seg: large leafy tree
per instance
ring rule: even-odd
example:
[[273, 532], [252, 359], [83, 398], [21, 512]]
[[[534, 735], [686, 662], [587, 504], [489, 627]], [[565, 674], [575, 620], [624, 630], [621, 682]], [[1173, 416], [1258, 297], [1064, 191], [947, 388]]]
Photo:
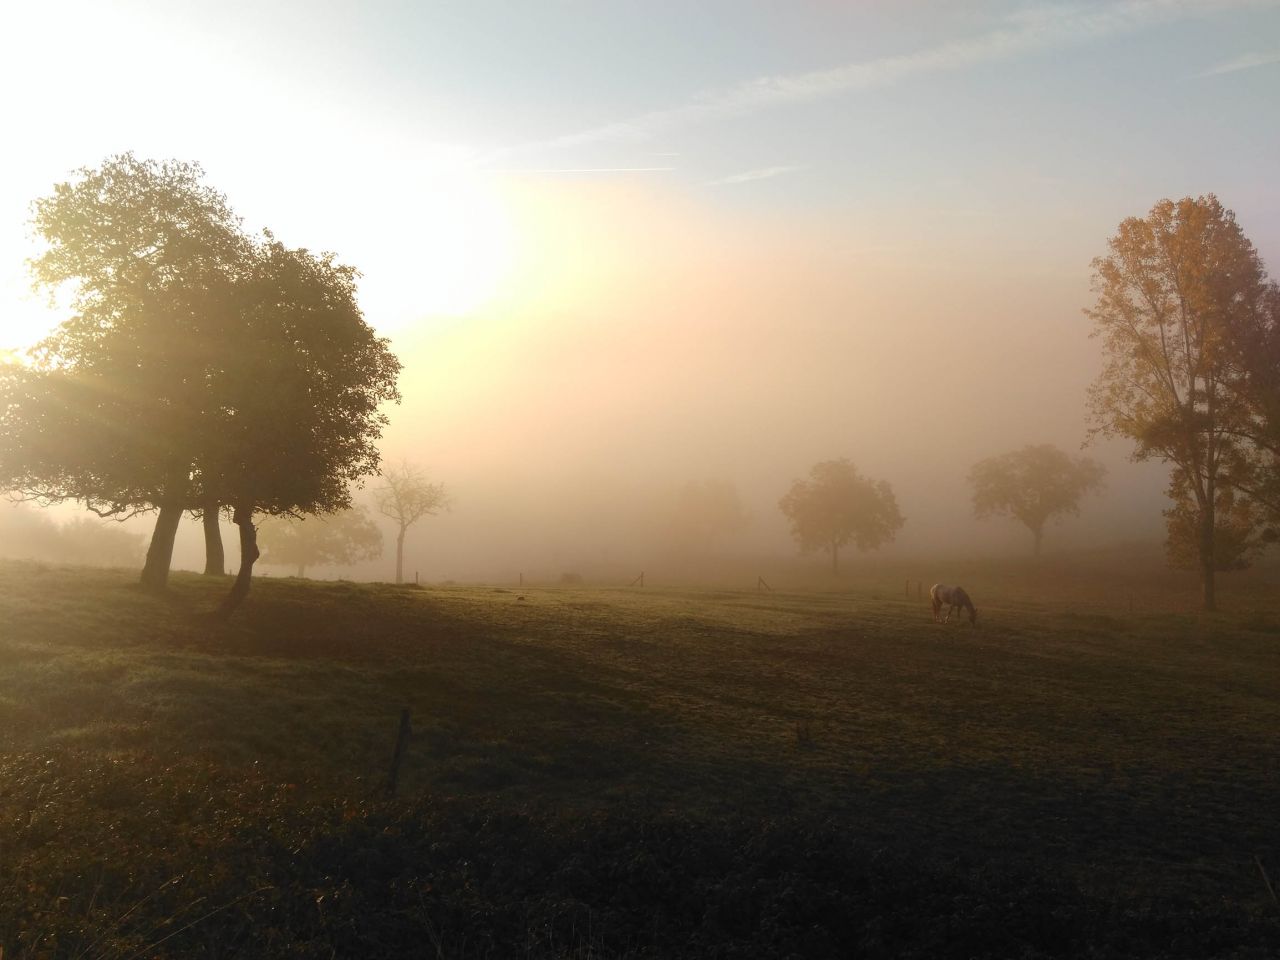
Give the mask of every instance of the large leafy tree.
[[1126, 219], [1110, 242], [1110, 253], [1093, 261], [1097, 303], [1087, 312], [1104, 347], [1104, 366], [1088, 397], [1094, 432], [1133, 440], [1135, 460], [1160, 459], [1172, 465], [1170, 491], [1175, 503], [1165, 516], [1169, 522], [1171, 558], [1185, 557], [1191, 541], [1201, 578], [1204, 610], [1216, 609], [1215, 573], [1240, 564], [1242, 552], [1221, 550], [1221, 542], [1247, 543], [1251, 531], [1242, 530], [1239, 510], [1220, 517], [1226, 490], [1242, 490], [1256, 479], [1257, 450], [1251, 437], [1255, 411], [1245, 397], [1240, 333], [1254, 325], [1270, 294], [1261, 260], [1233, 217], [1213, 196], [1159, 201], [1145, 218]]
[[396, 584], [404, 581], [404, 547], [409, 529], [425, 516], [434, 515], [449, 506], [450, 498], [442, 482], [431, 482], [421, 469], [407, 462], [388, 468], [382, 472], [383, 482], [374, 492], [376, 506], [380, 513], [394, 522], [397, 528], [396, 547]]
[[364, 320], [356, 298], [357, 271], [325, 256], [287, 247], [269, 236], [253, 250], [252, 263], [237, 291], [237, 323], [219, 343], [212, 376], [211, 427], [198, 451], [195, 478], [201, 500], [229, 505], [240, 535], [241, 567], [223, 612], [230, 613], [248, 593], [253, 565], [258, 556], [254, 515], [274, 516], [331, 513], [351, 508], [351, 487], [378, 470], [380, 459], [376, 444], [387, 421], [381, 405], [399, 398], [395, 385], [401, 364]]
[[980, 461], [971, 468], [969, 481], [973, 489], [973, 505], [976, 517], [1007, 516], [1018, 520], [1032, 533], [1034, 554], [1040, 555], [1045, 524], [1055, 517], [1078, 514], [1080, 501], [1087, 493], [1100, 488], [1106, 471], [1098, 462], [1086, 457], [1072, 457], [1051, 444], [1031, 445]]
[[860, 550], [873, 549], [892, 540], [905, 521], [900, 512], [890, 485], [884, 481], [874, 481], [861, 475], [847, 459], [819, 462], [813, 466], [807, 479], [796, 480], [779, 502], [779, 508], [790, 521], [792, 534], [804, 554], [820, 550], [830, 552], [833, 573], [839, 573], [839, 549], [851, 542]]
[[69, 298], [72, 316], [33, 352], [30, 365], [5, 364], [0, 371], [0, 483], [43, 501], [77, 499], [104, 515], [121, 516], [154, 509], [159, 513], [143, 573], [144, 584], [164, 585], [179, 519], [187, 509], [213, 519], [226, 506], [241, 531], [241, 570], [224, 611], [229, 612], [245, 597], [256, 556], [255, 515], [325, 513], [350, 507], [350, 485], [378, 468], [376, 441], [386, 420], [379, 405], [399, 398], [394, 387], [400, 364], [364, 321], [356, 301], [356, 271], [328, 256], [287, 248], [270, 237], [247, 238], [223, 197], [204, 184], [197, 165], [143, 161], [126, 154], [79, 174], [35, 205], [34, 223], [47, 248], [31, 262], [37, 284]]
[[30, 365], [5, 370], [0, 481], [42, 501], [80, 500], [100, 514], [119, 517], [154, 509], [159, 512], [143, 573], [145, 584], [163, 586], [171, 560], [173, 539], [184, 509], [193, 506], [192, 469], [207, 422], [212, 353], [233, 312], [234, 290], [251, 246], [224, 196], [206, 185], [199, 165], [142, 160], [128, 154], [108, 159], [99, 169], [84, 169], [33, 204], [32, 225], [44, 248], [29, 262], [34, 282], [72, 314], [33, 352]]
[[286, 565], [296, 568], [298, 577], [304, 577], [308, 567], [315, 565], [347, 565], [380, 557], [383, 547], [382, 533], [363, 506], [330, 515], [301, 519], [270, 518], [260, 526], [259, 532], [264, 548], [262, 559], [264, 563]]

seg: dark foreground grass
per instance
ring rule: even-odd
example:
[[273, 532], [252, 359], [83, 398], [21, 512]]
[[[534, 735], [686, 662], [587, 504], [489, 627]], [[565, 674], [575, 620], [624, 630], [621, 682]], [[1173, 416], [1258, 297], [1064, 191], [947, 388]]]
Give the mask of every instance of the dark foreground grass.
[[[830, 593], [766, 595], [725, 591], [431, 588], [265, 581], [229, 626], [205, 617], [225, 586], [180, 576], [166, 599], [136, 591], [131, 574], [0, 566], [0, 941], [5, 957], [397, 957], [1272, 957], [1280, 955], [1280, 908], [1269, 897], [1255, 856], [1280, 880], [1280, 619], [1257, 597], [1236, 615], [1119, 614], [993, 597], [981, 629], [934, 626], [914, 601]], [[413, 709], [414, 727], [397, 800], [379, 797], [401, 705]]]

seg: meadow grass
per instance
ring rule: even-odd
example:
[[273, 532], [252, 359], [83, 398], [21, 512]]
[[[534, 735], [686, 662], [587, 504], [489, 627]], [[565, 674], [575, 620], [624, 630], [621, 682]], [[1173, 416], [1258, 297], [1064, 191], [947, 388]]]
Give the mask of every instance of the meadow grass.
[[[1280, 880], [1280, 621], [1265, 577], [1227, 594], [1231, 613], [1190, 614], [1174, 578], [1155, 589], [1086, 567], [973, 565], [963, 572], [983, 612], [981, 626], [934, 624], [893, 567], [867, 568], [828, 588], [790, 591], [597, 586], [427, 587], [265, 579], [229, 625], [208, 616], [226, 584], [178, 574], [167, 597], [139, 591], [132, 572], [0, 564], [0, 941], [5, 957], [70, 956], [778, 956], [1274, 956], [1280, 949], [1280, 907], [1269, 898], [1255, 856]], [[401, 706], [414, 718], [397, 799], [380, 797]]]

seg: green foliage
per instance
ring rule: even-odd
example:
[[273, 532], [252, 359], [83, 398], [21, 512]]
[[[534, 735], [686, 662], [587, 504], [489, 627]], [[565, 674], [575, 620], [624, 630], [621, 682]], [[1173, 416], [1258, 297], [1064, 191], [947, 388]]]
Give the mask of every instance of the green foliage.
[[47, 246], [30, 264], [37, 285], [65, 298], [73, 315], [33, 351], [31, 365], [0, 364], [0, 484], [44, 502], [79, 499], [103, 514], [121, 514], [158, 508], [162, 511], [143, 579], [151, 585], [163, 584], [179, 512], [229, 504], [242, 531], [243, 569], [232, 599], [244, 595], [255, 552], [252, 516], [334, 512], [351, 506], [350, 486], [378, 468], [377, 441], [387, 421], [380, 405], [398, 399], [395, 383], [401, 365], [364, 320], [356, 301], [357, 272], [329, 255], [287, 248], [269, 235], [248, 237], [222, 195], [206, 185], [198, 165], [140, 160], [128, 153], [81, 171], [34, 204], [33, 227]]
[[0, 483], [50, 501], [78, 499], [103, 512], [125, 513], [187, 498], [188, 479], [205, 431], [212, 352], [234, 308], [235, 289], [251, 246], [222, 195], [203, 184], [203, 171], [195, 164], [147, 162], [126, 154], [108, 159], [99, 169], [84, 169], [33, 204], [32, 228], [46, 245], [29, 263], [35, 284], [63, 302], [71, 314], [32, 354], [30, 366], [6, 365], [0, 395]]
[[819, 462], [813, 467], [807, 480], [797, 480], [779, 502], [779, 508], [790, 521], [792, 533], [803, 553], [829, 549], [836, 567], [839, 548], [852, 541], [860, 550], [873, 549], [891, 540], [904, 523], [891, 488], [886, 481], [873, 481], [862, 476], [847, 459]]
[[1102, 485], [1106, 470], [1095, 461], [1085, 457], [1073, 458], [1052, 445], [1026, 445], [1021, 449], [980, 461], [971, 468], [968, 480], [973, 488], [974, 515], [982, 519], [996, 514], [1014, 517], [1034, 534], [1036, 552], [1039, 552], [1044, 525], [1054, 517], [1079, 514], [1079, 499]]
[[303, 572], [307, 566], [326, 565], [347, 565], [381, 556], [383, 544], [382, 533], [373, 522], [366, 508], [360, 506], [331, 515], [297, 519], [274, 518], [264, 522], [258, 530], [264, 550], [262, 559], [264, 563], [295, 567]]
[[364, 320], [356, 300], [356, 270], [336, 263], [332, 255], [287, 248], [269, 237], [254, 249], [248, 275], [237, 291], [240, 311], [219, 344], [211, 373], [211, 395], [217, 398], [198, 465], [202, 498], [233, 505], [252, 504], [253, 510], [264, 514], [327, 513], [351, 507], [351, 484], [378, 470], [377, 440], [387, 420], [379, 406], [399, 398], [395, 385], [400, 366], [384, 339], [378, 338]]

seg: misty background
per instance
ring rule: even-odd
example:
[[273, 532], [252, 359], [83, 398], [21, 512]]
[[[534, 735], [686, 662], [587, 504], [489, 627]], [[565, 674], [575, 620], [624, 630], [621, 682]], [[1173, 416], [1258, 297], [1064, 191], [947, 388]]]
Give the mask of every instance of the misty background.
[[[449, 325], [425, 325], [392, 333], [393, 348], [406, 361], [403, 404], [393, 408], [384, 447], [386, 462], [413, 461], [450, 490], [454, 505], [410, 530], [405, 566], [428, 580], [554, 579], [564, 572], [608, 578], [643, 569], [666, 579], [712, 575], [717, 562], [797, 556], [777, 499], [817, 461], [847, 456], [867, 475], [890, 482], [908, 522], [885, 556], [1030, 555], [1030, 534], [1014, 520], [974, 520], [966, 475], [975, 461], [1029, 443], [1053, 443], [1074, 454], [1085, 440], [1084, 393], [1101, 361], [1081, 309], [1090, 302], [1086, 250], [1073, 268], [1054, 272], [1030, 255], [978, 269], [959, 241], [949, 250], [930, 237], [910, 259], [928, 267], [918, 273], [883, 253], [844, 251], [816, 242], [806, 251], [772, 249], [767, 230], [717, 232], [678, 206], [655, 218], [655, 204], [642, 195], [626, 199], [647, 209], [644, 231], [610, 233], [618, 270], [595, 290], [558, 300], [535, 313], [499, 305]], [[1095, 443], [1086, 450], [1109, 469], [1105, 490], [1084, 500], [1081, 515], [1050, 526], [1046, 552], [1162, 539], [1165, 468], [1130, 462], [1124, 444]], [[705, 546], [688, 544], [672, 518], [681, 487], [708, 479], [734, 483], [750, 520], [743, 529]], [[602, 206], [563, 226], [566, 245], [598, 250], [599, 236], [624, 221]], [[316, 567], [311, 575], [390, 579], [394, 561], [390, 523], [381, 520], [387, 547], [381, 559], [351, 569]], [[178, 537], [176, 566], [201, 570], [204, 546], [196, 523], [188, 523]], [[563, 280], [545, 271], [538, 278], [544, 292]], [[146, 518], [124, 525], [139, 534], [150, 529]], [[372, 479], [358, 499], [371, 505]]]
[[[882, 556], [1030, 556], [1030, 534], [1013, 520], [974, 520], [966, 474], [975, 461], [1029, 444], [1051, 443], [1075, 455], [1086, 438], [1084, 396], [1102, 361], [1082, 309], [1092, 303], [1089, 265], [1124, 217], [1144, 215], [1158, 198], [1216, 193], [1273, 268], [1280, 259], [1280, 132], [1270, 120], [1280, 88], [1280, 5], [1262, 0], [1125, 0], [1119, 3], [938, 5], [914, 2], [890, 5], [805, 4], [803, 12], [739, 3], [613, 7], [471, 5], [465, 15], [443, 5], [229, 4], [214, 10], [192, 3], [24, 8], [0, 42], [0, 77], [13, 90], [40, 78], [40, 95], [6, 100], [0, 120], [24, 149], [6, 155], [0, 185], [0, 347], [28, 347], [61, 317], [28, 292], [28, 204], [71, 170], [119, 150], [199, 160], [252, 228], [271, 222], [284, 242], [332, 250], [362, 271], [361, 306], [404, 363], [402, 405], [390, 409], [384, 462], [411, 461], [450, 491], [452, 508], [409, 531], [405, 566], [430, 581], [632, 576], [641, 569], [703, 576], [722, 563], [797, 556], [777, 500], [817, 461], [848, 457], [864, 475], [891, 483], [907, 524]], [[1084, 451], [1107, 467], [1106, 489], [1045, 534], [1046, 553], [1163, 539], [1165, 467], [1129, 462], [1127, 444], [1096, 443]], [[731, 481], [751, 521], [740, 532], [694, 549], [671, 526], [671, 505], [688, 482]], [[395, 563], [390, 523], [381, 520], [387, 547], [381, 560], [311, 575], [389, 579]], [[176, 566], [202, 568], [202, 541], [192, 523], [178, 535]], [[113, 96], [93, 79], [107, 72], [124, 88], [151, 88], [151, 100]], [[0, 554], [22, 554], [27, 539], [0, 534]], [[60, 524], [82, 515], [64, 507], [47, 514]], [[148, 517], [122, 528], [146, 534]]]

